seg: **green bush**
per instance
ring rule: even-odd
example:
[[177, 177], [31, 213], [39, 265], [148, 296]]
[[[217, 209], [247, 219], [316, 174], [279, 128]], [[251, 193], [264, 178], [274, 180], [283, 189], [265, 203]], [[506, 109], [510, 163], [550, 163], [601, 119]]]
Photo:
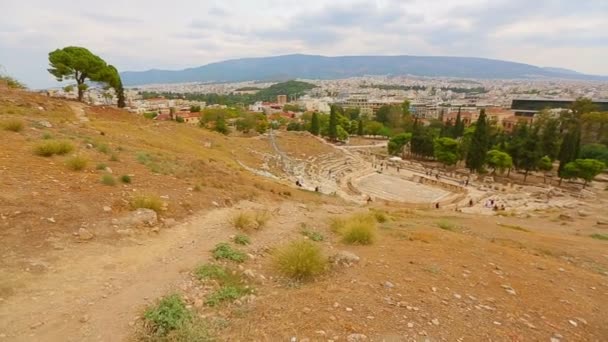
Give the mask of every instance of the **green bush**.
[[109, 159], [109, 161], [115, 162], [119, 161], [118, 155], [114, 153], [112, 153]]
[[162, 210], [163, 204], [162, 200], [158, 196], [154, 195], [139, 195], [134, 197], [131, 201], [131, 205], [132, 209], [136, 209], [140, 208], [149, 209], [153, 210], [158, 213]]
[[107, 167], [108, 166], [104, 163], [99, 163], [98, 165], [97, 163], [96, 170], [105, 170]]
[[452, 223], [446, 220], [442, 220], [437, 223], [437, 226], [441, 229], [450, 231], [454, 231], [456, 228], [456, 226]]
[[101, 179], [101, 182], [105, 185], [112, 186], [116, 185], [116, 181], [114, 177], [110, 174], [104, 174]]
[[96, 147], [98, 151], [105, 154], [109, 154], [110, 152], [110, 147], [106, 144], [105, 144], [101, 143], [103, 144], [98, 144]]
[[88, 164], [88, 160], [84, 157], [77, 155], [75, 155], [66, 160], [66, 166], [72, 170], [76, 171], [80, 171], [84, 169], [87, 165]]
[[196, 317], [191, 320], [185, 323], [179, 328], [174, 330], [169, 333], [166, 339], [167, 342], [208, 342], [215, 341], [212, 335], [209, 331], [207, 323], [201, 319]]
[[377, 211], [373, 211], [373, 214], [375, 218], [378, 223], [384, 223], [388, 221], [389, 220], [388, 216], [385, 212], [375, 210]]
[[304, 240], [293, 242], [279, 249], [274, 256], [275, 263], [279, 271], [286, 276], [296, 280], [304, 280], [309, 279], [321, 273], [326, 269], [327, 263], [326, 257], [322, 255], [321, 248], [309, 241]]
[[47, 140], [52, 139], [52, 135], [50, 133], [46, 132], [42, 135], [42, 139]]
[[241, 286], [230, 285], [228, 286], [224, 286], [209, 295], [204, 303], [209, 306], [216, 306], [226, 301], [233, 301], [242, 297], [250, 293], [251, 291], [245, 287]]
[[375, 236], [375, 227], [374, 225], [364, 221], [359, 221], [357, 222], [351, 222], [343, 233], [343, 242], [350, 244], [368, 245], [373, 243]]
[[132, 181], [131, 177], [128, 175], [125, 175], [121, 176], [121, 181], [126, 184], [130, 184]]
[[320, 233], [316, 231], [306, 228], [301, 231], [301, 234], [313, 241], [319, 242], [324, 240], [324, 236]]
[[245, 235], [236, 235], [234, 238], [234, 243], [241, 245], [249, 245], [251, 242], [249, 237]]
[[23, 130], [25, 124], [22, 120], [14, 119], [9, 119], [1, 122], [0, 123], [0, 127], [6, 131], [19, 132]]
[[220, 281], [226, 280], [231, 273], [223, 267], [219, 265], [211, 264], [206, 264], [198, 267], [194, 272], [195, 276], [200, 280], [210, 279], [214, 279]]
[[70, 152], [74, 149], [73, 145], [69, 141], [55, 140], [47, 140], [40, 143], [35, 147], [34, 152], [35, 154], [40, 156], [49, 157], [55, 155], [64, 155]]
[[595, 239], [602, 240], [608, 240], [608, 235], [604, 234], [596, 234], [598, 233], [590, 235], [590, 237]]
[[240, 251], [233, 249], [229, 244], [225, 243], [221, 243], [216, 245], [212, 253], [214, 258], [218, 260], [223, 259], [234, 261], [240, 263], [246, 261], [246, 254]]
[[154, 306], [148, 309], [144, 314], [146, 327], [151, 331], [153, 335], [160, 336], [165, 336], [171, 332], [182, 327], [186, 324], [191, 321], [192, 317], [191, 313], [187, 310], [186, 306], [182, 299], [179, 295], [173, 294], [162, 299]]

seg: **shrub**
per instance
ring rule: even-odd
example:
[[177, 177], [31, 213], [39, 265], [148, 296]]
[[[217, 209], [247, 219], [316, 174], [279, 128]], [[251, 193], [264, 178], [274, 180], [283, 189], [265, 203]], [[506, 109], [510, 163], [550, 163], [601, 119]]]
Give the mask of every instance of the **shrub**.
[[98, 144], [96, 147], [98, 151], [105, 154], [109, 154], [110, 152], [110, 147], [106, 144]]
[[10, 120], [5, 120], [0, 123], [0, 127], [5, 130], [7, 131], [18, 132], [22, 131], [24, 127], [24, 122], [20, 120], [16, 119], [8, 119]]
[[114, 153], [112, 153], [109, 159], [109, 161], [115, 162], [119, 161], [118, 155]]
[[375, 237], [375, 225], [374, 225], [367, 221], [357, 221], [355, 222], [350, 222], [346, 229], [343, 233], [343, 242], [350, 244], [356, 244], [367, 245], [372, 244]]
[[121, 176], [121, 181], [126, 184], [130, 184], [132, 181], [131, 177], [128, 175], [125, 175]]
[[233, 301], [242, 297], [250, 293], [250, 290], [243, 286], [230, 285], [228, 286], [224, 286], [220, 288], [208, 296], [207, 300], [204, 302], [209, 306], [216, 306], [220, 304], [225, 301]]
[[49, 157], [55, 155], [65, 155], [73, 150], [73, 146], [70, 142], [66, 141], [54, 140], [49, 140], [42, 142], [37, 145], [34, 150], [35, 154], [40, 156]]
[[80, 171], [84, 169], [87, 165], [88, 164], [88, 160], [84, 157], [77, 155], [70, 157], [66, 162], [66, 166], [72, 170], [76, 171]]
[[378, 223], [384, 223], [388, 221], [388, 216], [385, 212], [381, 211], [374, 211], [373, 214], [375, 218]]
[[265, 227], [270, 219], [270, 214], [266, 211], [256, 211], [254, 220], [255, 218], [256, 227], [257, 229], [261, 229]]
[[185, 304], [180, 296], [175, 294], [162, 298], [155, 306], [150, 308], [143, 314], [146, 321], [146, 326], [155, 336], [165, 336], [172, 331], [182, 327], [192, 319], [191, 313], [187, 309]]
[[52, 135], [50, 133], [46, 132], [42, 135], [42, 139], [47, 140], [52, 139]]
[[301, 232], [301, 234], [313, 241], [319, 242], [324, 240], [324, 236], [320, 233], [316, 231], [306, 228], [304, 228]]
[[108, 166], [104, 163], [99, 163], [98, 165], [97, 163], [96, 170], [105, 170], [107, 167]]
[[456, 228], [456, 226], [452, 223], [446, 220], [442, 220], [437, 223], [437, 226], [441, 229], [450, 231], [454, 231]]
[[139, 195], [134, 197], [131, 201], [131, 207], [134, 209], [142, 208], [149, 209], [153, 210], [158, 213], [162, 210], [163, 204], [162, 200], [158, 196], [154, 195]]
[[251, 242], [249, 237], [245, 235], [236, 235], [234, 238], [234, 243], [242, 245], [249, 245], [250, 243]]
[[333, 232], [340, 234], [342, 237], [343, 242], [350, 244], [355, 244], [368, 245], [373, 243], [376, 232], [376, 218], [374, 215], [366, 214], [356, 214], [347, 219], [337, 218], [333, 218], [330, 226]]
[[599, 234], [598, 233], [590, 235], [590, 237], [595, 239], [602, 240], [608, 240], [608, 235], [604, 234]]
[[253, 225], [253, 220], [250, 214], [248, 213], [239, 213], [234, 216], [233, 216], [231, 220], [232, 224], [236, 229], [245, 230], [250, 229]]
[[101, 179], [101, 181], [104, 185], [113, 186], [117, 183], [116, 182], [115, 177], [110, 174], [104, 174]]
[[246, 258], [246, 254], [240, 251], [233, 249], [229, 244], [225, 243], [221, 243], [216, 245], [212, 253], [214, 258], [218, 260], [223, 259], [234, 261], [239, 263], [244, 262]]
[[279, 271], [286, 276], [296, 280], [304, 280], [309, 279], [319, 274], [325, 270], [327, 263], [327, 259], [323, 255], [319, 247], [309, 241], [304, 240], [293, 242], [277, 251], [275, 255], [275, 263]]
[[196, 317], [191, 320], [185, 323], [177, 329], [169, 333], [166, 340], [169, 342], [190, 342], [194, 341], [199, 342], [210, 342], [215, 340], [212, 335], [209, 331], [207, 323], [201, 319]]
[[193, 188], [193, 191], [198, 192], [202, 191], [202, 187], [201, 186], [197, 184], [197, 186], [196, 184]]

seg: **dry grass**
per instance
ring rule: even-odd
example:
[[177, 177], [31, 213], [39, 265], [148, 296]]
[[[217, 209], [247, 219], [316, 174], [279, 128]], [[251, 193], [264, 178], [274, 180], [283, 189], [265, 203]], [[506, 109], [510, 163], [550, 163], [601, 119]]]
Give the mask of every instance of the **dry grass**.
[[266, 211], [256, 211], [254, 212], [240, 212], [236, 214], [232, 217], [230, 221], [233, 226], [237, 229], [246, 231], [249, 230], [259, 230], [264, 228], [267, 224], [270, 219], [270, 213]]
[[342, 236], [342, 242], [349, 244], [353, 244], [368, 245], [374, 242], [377, 229], [376, 219], [375, 215], [365, 214], [357, 214], [347, 218], [335, 218], [331, 220], [330, 227], [332, 231]]
[[35, 146], [34, 150], [34, 154], [45, 157], [49, 157], [55, 155], [64, 155], [70, 152], [74, 149], [73, 145], [69, 141], [57, 140], [47, 140], [42, 142]]
[[86, 167], [88, 163], [88, 159], [84, 157], [79, 155], [76, 155], [71, 157], [66, 160], [66, 166], [70, 169], [74, 171], [80, 171], [86, 168]]
[[161, 198], [156, 195], [138, 195], [131, 199], [130, 205], [132, 209], [137, 209], [141, 208], [153, 210], [158, 213], [162, 210], [163, 204]]
[[327, 266], [327, 259], [323, 254], [319, 246], [309, 241], [304, 240], [293, 242], [277, 250], [274, 259], [276, 267], [283, 275], [296, 280], [305, 280], [310, 279], [324, 271]]
[[0, 122], [0, 126], [3, 130], [15, 132], [19, 132], [22, 131], [25, 125], [23, 121], [22, 120], [14, 119], [7, 119], [9, 120], [4, 120]]
[[112, 186], [116, 185], [116, 180], [114, 176], [108, 173], [106, 174], [104, 174], [101, 178], [101, 183], [105, 185]]

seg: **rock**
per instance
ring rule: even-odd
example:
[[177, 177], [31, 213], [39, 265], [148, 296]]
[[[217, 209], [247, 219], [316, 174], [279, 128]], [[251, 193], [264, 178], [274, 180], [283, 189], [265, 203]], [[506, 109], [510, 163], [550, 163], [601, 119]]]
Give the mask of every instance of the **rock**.
[[438, 326], [440, 324], [438, 319], [434, 319], [431, 321], [433, 325]]
[[84, 146], [88, 149], [92, 149], [94, 146], [90, 143], [88, 143]]
[[318, 335], [325, 336], [326, 334], [327, 333], [323, 330], [318, 330], [314, 332]]
[[408, 323], [407, 324], [408, 329], [409, 328], [413, 328], [414, 327], [414, 323], [410, 322]]
[[578, 326], [578, 323], [577, 322], [573, 320], [569, 320], [568, 322], [573, 326], [576, 327]]
[[148, 226], [152, 226], [156, 225], [158, 221], [158, 217], [155, 211], [148, 209], [140, 208], [128, 214], [120, 220], [121, 224], [132, 226], [142, 226], [146, 225]]
[[454, 294], [453, 296], [455, 297], [453, 298], [460, 299], [463, 297], [459, 294]]
[[388, 281], [387, 281], [383, 284], [385, 288], [389, 288], [390, 289], [394, 288], [394, 284]]
[[216, 207], [219, 207], [219, 205], [216, 201], [212, 201], [212, 205]]
[[577, 212], [579, 216], [583, 217], [587, 217], [591, 215], [591, 213], [584, 210], [580, 210]]
[[167, 218], [163, 220], [163, 223], [165, 227], [172, 227], [176, 225], [177, 223], [177, 221], [175, 219], [171, 218]]
[[116, 233], [122, 236], [133, 236], [135, 232], [134, 231], [133, 229], [120, 229], [115, 231]]
[[608, 225], [608, 218], [598, 218], [597, 223], [599, 225]]
[[507, 285], [501, 285], [501, 287], [505, 289], [506, 292], [512, 295], [516, 295], [516, 292], [511, 286]]
[[348, 307], [345, 309], [347, 312], [351, 312], [354, 310], [352, 308]]
[[56, 221], [53, 217], [49, 217], [48, 219], [47, 217], [47, 221], [51, 223], [56, 223]]
[[565, 220], [570, 221], [573, 219], [571, 215], [569, 214], [563, 213], [559, 215], [559, 219], [561, 220]]
[[103, 206], [103, 211], [106, 212], [110, 212], [112, 211], [111, 207], [107, 206]]
[[105, 170], [107, 172], [110, 174], [114, 173], [113, 172], [113, 171], [110, 167], [106, 167]]
[[360, 261], [360, 258], [355, 254], [351, 252], [347, 251], [338, 251], [332, 258], [333, 262], [337, 264], [351, 264], [356, 263]]
[[45, 120], [41, 120], [41, 121], [36, 122], [41, 126], [48, 128], [52, 128], [53, 126], [49, 121]]
[[88, 322], [90, 318], [89, 315], [86, 314], [84, 315], [80, 318], [80, 322], [83, 323], [84, 323]]
[[367, 341], [368, 339], [369, 338], [365, 335], [361, 334], [351, 334], [347, 336], [347, 342], [354, 342]]
[[80, 240], [90, 240], [94, 238], [94, 235], [84, 228], [80, 228], [78, 232], [78, 236]]
[[255, 277], [255, 273], [250, 269], [248, 269], [244, 271], [243, 274], [248, 277], [254, 279]]

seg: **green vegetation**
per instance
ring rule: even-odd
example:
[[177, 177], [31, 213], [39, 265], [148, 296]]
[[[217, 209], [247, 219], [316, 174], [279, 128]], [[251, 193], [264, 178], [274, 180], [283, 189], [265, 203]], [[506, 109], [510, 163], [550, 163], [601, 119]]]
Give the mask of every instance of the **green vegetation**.
[[132, 209], [144, 208], [145, 209], [150, 209], [158, 213], [162, 212], [163, 203], [160, 197], [153, 195], [137, 195], [131, 199], [130, 205]]
[[147, 309], [144, 314], [146, 327], [154, 337], [160, 337], [166, 336], [171, 332], [184, 326], [192, 320], [192, 315], [188, 310], [184, 302], [180, 296], [176, 294], [172, 294], [163, 298], [155, 305]]
[[60, 82], [66, 80], [75, 80], [78, 93], [78, 100], [82, 102], [85, 91], [88, 89], [87, 81], [99, 82], [104, 83], [109, 87], [113, 88], [118, 98], [118, 107], [125, 107], [125, 100], [122, 85], [118, 71], [111, 65], [107, 65], [105, 61], [85, 48], [81, 47], [70, 46], [62, 49], [58, 49], [49, 53], [49, 61], [51, 68], [47, 70]]
[[217, 280], [223, 283], [224, 282], [232, 281], [233, 279], [231, 272], [225, 268], [219, 265], [213, 264], [206, 264], [200, 266], [194, 271], [194, 275], [200, 280], [204, 280], [208, 279]]
[[565, 165], [564, 169], [562, 173], [562, 177], [569, 179], [579, 178], [584, 180], [583, 188], [599, 174], [605, 169], [606, 169], [606, 165], [602, 162], [594, 159], [576, 159], [576, 160]]
[[277, 269], [284, 275], [296, 280], [307, 280], [321, 273], [326, 269], [327, 263], [326, 257], [322, 254], [321, 249], [310, 241], [303, 240], [293, 242], [277, 250], [274, 259]]
[[49, 157], [55, 155], [64, 155], [70, 152], [74, 149], [73, 145], [70, 142], [62, 140], [47, 140], [42, 142], [35, 146], [34, 151], [35, 154], [40, 156]]
[[228, 286], [223, 286], [208, 296], [205, 302], [205, 304], [212, 307], [220, 304], [226, 301], [233, 301], [238, 299], [252, 292], [247, 288], [243, 286], [227, 285]]
[[0, 74], [0, 83], [5, 83], [8, 88], [15, 89], [26, 89], [26, 88], [25, 84], [10, 76]]
[[96, 165], [96, 170], [106, 170], [107, 166], [105, 163], [100, 163]]
[[[418, 85], [411, 86], [399, 85], [377, 84], [370, 85], [363, 85], [359, 87], [364, 88], [374, 88], [384, 90], [399, 90], [408, 91], [412, 90], [417, 91], [426, 91], [428, 87], [426, 86], [416, 86]], [[464, 88], [462, 87], [440, 87], [439, 89], [443, 91], [451, 91], [454, 93], [477, 94], [482, 93], [486, 93], [489, 91], [483, 87]], [[458, 83], [464, 83], [463, 81]]]
[[595, 239], [608, 241], [608, 235], [606, 234], [601, 234], [598, 233], [590, 235], [590, 237]]
[[254, 223], [253, 224], [253, 219], [250, 213], [246, 212], [240, 212], [232, 217], [231, 222], [233, 226], [237, 229], [242, 230], [246, 230], [252, 228]]
[[308, 91], [316, 87], [315, 85], [304, 82], [294, 80], [275, 84], [267, 88], [260, 90], [254, 94], [245, 94], [241, 95], [237, 94], [221, 95], [213, 93], [207, 94], [182, 93], [160, 92], [148, 92], [144, 91], [140, 93], [144, 99], [155, 98], [161, 96], [168, 99], [174, 99], [181, 98], [193, 101], [203, 101], [210, 105], [217, 104], [231, 106], [242, 106], [252, 104], [258, 101], [270, 101], [275, 102], [278, 95], [286, 95], [289, 97], [299, 97], [303, 95]]
[[442, 220], [438, 222], [437, 225], [440, 229], [451, 231], [455, 231], [456, 229], [456, 225], [449, 221], [445, 220]]
[[70, 169], [74, 171], [80, 171], [84, 169], [87, 165], [88, 163], [88, 159], [84, 157], [79, 155], [75, 155], [66, 160], [66, 166]]
[[100, 152], [105, 154], [109, 154], [111, 151], [110, 147], [106, 144], [101, 143], [96, 145], [96, 149]]
[[324, 236], [319, 232], [311, 229], [307, 227], [303, 223], [303, 227], [300, 233], [309, 239], [316, 242], [319, 242], [324, 240]]
[[9, 120], [4, 120], [0, 122], [0, 128], [7, 131], [18, 132], [22, 131], [25, 125], [23, 121], [22, 120], [14, 119], [7, 119]]
[[388, 221], [389, 219], [389, 217], [387, 213], [383, 211], [377, 210], [372, 211], [374, 217], [378, 223], [384, 223]]
[[120, 177], [122, 183], [126, 184], [130, 184], [132, 181], [131, 176], [127, 175], [122, 175], [121, 178]]
[[107, 173], [103, 175], [101, 179], [102, 184], [110, 186], [112, 186], [116, 185], [116, 180], [113, 175]]
[[248, 236], [244, 235], [236, 235], [234, 238], [234, 242], [235, 244], [244, 245], [249, 245], [251, 242], [250, 238]]
[[233, 249], [229, 244], [225, 243], [218, 243], [212, 252], [214, 258], [218, 260], [226, 259], [227, 260], [234, 261], [238, 263], [243, 263], [246, 259], [246, 254], [240, 251]]
[[342, 236], [342, 240], [344, 243], [351, 244], [368, 245], [373, 243], [375, 238], [377, 228], [376, 225], [376, 218], [375, 214], [357, 214], [345, 219], [336, 218], [331, 221], [330, 227], [332, 231]]

